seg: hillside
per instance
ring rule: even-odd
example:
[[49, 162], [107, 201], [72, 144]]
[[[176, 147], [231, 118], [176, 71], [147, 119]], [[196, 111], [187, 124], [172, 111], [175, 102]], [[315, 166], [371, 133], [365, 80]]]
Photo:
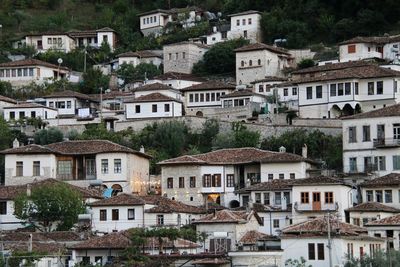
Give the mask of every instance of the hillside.
[[[161, 43], [142, 38], [139, 32], [139, 24], [138, 13], [157, 8], [182, 7], [196, 5], [210, 11], [223, 13], [223, 17], [229, 14], [246, 10], [258, 10], [263, 12], [262, 24], [265, 42], [270, 43], [277, 38], [286, 38], [288, 47], [296, 48], [318, 43], [333, 44], [339, 41], [358, 35], [378, 35], [386, 33], [395, 33], [399, 31], [400, 25], [398, 15], [400, 11], [400, 1], [392, 0], [328, 0], [324, 1], [312, 0], [209, 0], [205, 1], [195, 0], [157, 0], [151, 1], [134, 0], [0, 0], [1, 48], [8, 47], [10, 41], [22, 37], [25, 33], [47, 31], [66, 31], [74, 29], [90, 29], [108, 26], [113, 28], [119, 33], [122, 50], [131, 49], [142, 49], [158, 47]], [[176, 36], [166, 41], [174, 41]]]

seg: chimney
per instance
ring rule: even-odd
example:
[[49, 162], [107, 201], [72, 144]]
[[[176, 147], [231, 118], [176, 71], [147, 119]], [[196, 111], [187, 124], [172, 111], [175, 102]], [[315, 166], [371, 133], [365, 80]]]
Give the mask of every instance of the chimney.
[[13, 142], [13, 148], [17, 148], [20, 147], [20, 144], [17, 138], [15, 138]]
[[140, 148], [140, 152], [143, 153], [145, 153], [145, 150], [143, 144]]
[[282, 145], [279, 149], [280, 154], [281, 153], [285, 153], [286, 152], [286, 148], [283, 146]]
[[307, 158], [308, 148], [307, 150], [307, 146], [305, 143], [304, 146], [302, 148], [302, 156], [305, 158]]

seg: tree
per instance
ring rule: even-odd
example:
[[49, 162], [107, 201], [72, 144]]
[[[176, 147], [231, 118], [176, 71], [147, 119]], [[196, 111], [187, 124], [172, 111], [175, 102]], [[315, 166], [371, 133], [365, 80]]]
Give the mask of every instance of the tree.
[[260, 143], [260, 133], [254, 131], [248, 130], [246, 126], [241, 122], [233, 122], [231, 126], [231, 131], [226, 132], [218, 134], [213, 142], [213, 149], [231, 148], [250, 147], [259, 147]]
[[117, 72], [118, 76], [123, 80], [124, 80], [124, 84], [127, 84], [132, 82], [136, 80], [140, 80], [151, 79], [155, 76], [161, 74], [161, 71], [156, 65], [148, 63], [142, 63], [138, 65], [135, 68], [132, 64], [128, 64], [124, 63], [120, 67]]
[[86, 70], [88, 71], [83, 74], [83, 81], [80, 85], [80, 92], [83, 93], [88, 94], [92, 94], [99, 93], [101, 88], [105, 89], [109, 87], [109, 77], [102, 74], [101, 70], [91, 68], [91, 69]]
[[201, 153], [212, 151], [212, 143], [216, 136], [218, 135], [219, 131], [219, 122], [215, 119], [207, 119], [204, 123], [201, 131], [199, 135], [199, 143], [198, 147]]
[[306, 59], [302, 59], [297, 65], [297, 68], [300, 69], [308, 68], [311, 67], [315, 66], [315, 64], [314, 60], [309, 58], [304, 58]]
[[12, 85], [8, 82], [6, 82], [0, 81], [0, 95], [9, 97], [13, 97], [13, 92]]
[[60, 129], [59, 129], [55, 127], [51, 127], [47, 129], [42, 129], [35, 133], [34, 136], [34, 142], [37, 144], [41, 145], [45, 145], [49, 144], [63, 141], [64, 136]]
[[30, 196], [26, 193], [19, 195], [15, 200], [15, 216], [19, 219], [33, 225], [43, 231], [49, 232], [55, 229], [62, 231], [70, 230], [73, 225], [78, 221], [78, 215], [85, 211], [83, 201], [81, 196], [77, 191], [72, 189], [69, 185], [62, 183], [57, 184], [46, 184], [39, 187], [33, 187]]

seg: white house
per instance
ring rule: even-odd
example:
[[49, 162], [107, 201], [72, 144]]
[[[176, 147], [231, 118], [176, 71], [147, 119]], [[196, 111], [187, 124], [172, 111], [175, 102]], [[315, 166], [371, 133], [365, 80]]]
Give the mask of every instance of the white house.
[[235, 190], [257, 183], [275, 179], [294, 179], [308, 177], [308, 170], [316, 166], [314, 162], [301, 156], [284, 152], [275, 152], [262, 150], [255, 148], [235, 148], [233, 149], [222, 149], [203, 154], [193, 155], [187, 155], [171, 159], [165, 160], [159, 163], [161, 166], [161, 175], [162, 193], [169, 198], [173, 198], [187, 204], [200, 203], [205, 205], [209, 203], [216, 203], [228, 207], [237, 207], [240, 205], [239, 198], [235, 192]]
[[244, 12], [229, 15], [231, 24], [231, 29], [227, 33], [227, 38], [231, 40], [231, 39], [235, 39], [242, 38], [250, 40], [251, 43], [257, 43], [262, 42], [261, 19], [261, 13], [258, 11], [249, 10]]
[[147, 191], [146, 181], [148, 181], [149, 173], [149, 160], [150, 156], [141, 152], [104, 140], [81, 140], [77, 141], [66, 141], [42, 146], [34, 144], [25, 146], [7, 149], [2, 151], [5, 156], [5, 185], [18, 185], [23, 184], [37, 180], [42, 180], [48, 178], [53, 178], [65, 181], [72, 184], [87, 187], [93, 182], [103, 184], [103, 188], [110, 188], [123, 192], [136, 192], [142, 194]]
[[180, 90], [184, 88], [199, 84], [205, 82], [206, 80], [204, 79], [191, 74], [182, 73], [174, 72], [166, 72], [166, 73], [153, 77], [153, 79], [149, 79], [146, 83], [146, 84], [157, 83], [161, 83], [170, 87]]
[[33, 83], [42, 84], [46, 82], [51, 83], [55, 79], [66, 78], [69, 72], [69, 70], [63, 66], [59, 66], [46, 62], [35, 59], [25, 59], [21, 60], [3, 63], [0, 64], [0, 81], [6, 82], [10, 82], [12, 86], [17, 87], [25, 86]]
[[37, 118], [41, 118], [42, 120], [53, 119], [57, 118], [58, 112], [56, 109], [44, 106], [36, 103], [30, 102], [23, 102], [14, 105], [14, 106], [5, 107], [3, 112], [4, 112], [3, 116], [6, 121], [16, 121], [20, 119]]
[[204, 54], [209, 50], [209, 46], [198, 43], [190, 42], [185, 41], [185, 42], [176, 43], [163, 46], [163, 55], [164, 73], [171, 72], [177, 72], [189, 74], [192, 73], [193, 66], [198, 62], [203, 59]]
[[175, 98], [159, 93], [151, 93], [149, 94], [143, 95], [135, 98], [131, 100], [125, 101], [125, 109], [126, 119], [133, 119], [152, 118], [175, 117], [182, 117], [182, 102]]
[[345, 210], [346, 214], [346, 222], [356, 225], [364, 227], [370, 222], [386, 218], [400, 212], [400, 209], [394, 208], [387, 205], [382, 204], [378, 202], [365, 202]]
[[140, 86], [132, 90], [136, 98], [152, 94], [157, 93], [173, 98], [177, 100], [182, 100], [182, 94], [179, 90], [174, 88], [174, 87], [161, 83], [155, 82], [157, 83], [151, 83]]
[[235, 49], [236, 59], [236, 84], [250, 85], [252, 82], [263, 79], [267, 76], [273, 76], [284, 77], [283, 69], [293, 66], [293, 59], [290, 53], [285, 49], [261, 43], [255, 43]]
[[107, 43], [112, 51], [114, 51], [117, 45], [117, 40], [118, 42], [116, 31], [108, 27], [104, 27], [96, 30], [78, 31], [72, 31], [68, 32], [69, 36], [74, 39], [75, 47], [88, 47], [100, 48], [103, 43]]
[[130, 64], [134, 66], [135, 67], [140, 64], [143, 63], [152, 64], [158, 67], [162, 64], [163, 57], [162, 54], [162, 49], [161, 51], [157, 50], [142, 50], [144, 51], [139, 51], [133, 52], [131, 51], [127, 52], [117, 55], [118, 61], [118, 65], [119, 67], [124, 64]]
[[265, 95], [256, 93], [249, 89], [238, 89], [230, 93], [223, 95], [220, 97], [222, 101], [222, 108], [243, 107], [250, 107], [251, 111], [264, 112], [266, 107], [267, 100]]
[[[303, 222], [290, 226], [282, 230], [281, 241], [281, 245], [284, 252], [282, 261], [285, 262], [288, 260], [298, 260], [302, 257], [306, 260], [306, 264], [312, 265], [314, 267], [329, 267], [329, 247], [331, 247], [331, 256], [332, 266], [343, 266], [347, 262], [349, 258], [359, 259], [365, 255], [373, 256], [377, 252], [386, 247], [384, 238], [368, 236], [367, 229], [354, 225], [344, 223], [333, 216], [325, 217], [321, 217]], [[328, 229], [331, 229], [330, 234], [331, 235], [330, 244], [328, 242]], [[330, 228], [328, 228], [328, 219], [329, 223]]]
[[394, 63], [399, 63], [399, 55], [400, 35], [389, 36], [385, 36], [373, 37], [361, 37], [359, 36], [343, 42], [339, 43], [339, 59], [341, 62], [352, 61], [367, 59], [372, 59], [374, 58], [387, 60]]
[[382, 238], [387, 241], [387, 249], [391, 249], [400, 250], [400, 214], [396, 214], [389, 217], [383, 218], [379, 220], [375, 220], [370, 222], [365, 225], [366, 229], [368, 229], [368, 233], [370, 236]]
[[3, 116], [4, 112], [4, 108], [7, 107], [11, 107], [17, 104], [17, 101], [14, 99], [4, 96], [0, 95], [0, 112]]
[[66, 33], [58, 32], [43, 32], [45, 33], [34, 34], [30, 34], [25, 36], [25, 44], [28, 46], [32, 46], [39, 52], [45, 52], [49, 50], [62, 51], [60, 52], [68, 53], [75, 49], [75, 42], [73, 38]]
[[400, 150], [399, 146], [400, 134], [400, 126], [399, 122], [400, 116], [400, 103], [371, 111], [343, 118], [342, 122], [343, 136], [343, 172], [350, 174], [356, 174], [361, 173], [370, 174], [375, 176], [381, 176], [392, 173], [396, 173], [400, 171]]
[[313, 67], [293, 72], [295, 76], [301, 75], [298, 79], [294, 77], [293, 80], [298, 86], [299, 102], [299, 115], [303, 118], [335, 118], [346, 115], [352, 115], [356, 113], [368, 111], [388, 105], [392, 105], [398, 102], [398, 87], [397, 82], [400, 77], [400, 72], [385, 68], [380, 67], [374, 64], [365, 62], [347, 62]]

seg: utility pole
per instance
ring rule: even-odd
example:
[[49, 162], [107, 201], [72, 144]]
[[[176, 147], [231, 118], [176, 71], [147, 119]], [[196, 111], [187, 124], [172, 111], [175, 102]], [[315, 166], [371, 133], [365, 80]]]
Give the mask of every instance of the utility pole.
[[330, 213], [328, 210], [328, 217], [327, 226], [328, 230], [327, 228], [328, 236], [328, 246], [327, 244], [329, 255], [328, 253], [329, 259], [329, 267], [332, 267], [332, 254], [331, 237], [331, 232], [330, 217]]
[[84, 73], [86, 73], [86, 59], [87, 51], [85, 46], [84, 53]]

